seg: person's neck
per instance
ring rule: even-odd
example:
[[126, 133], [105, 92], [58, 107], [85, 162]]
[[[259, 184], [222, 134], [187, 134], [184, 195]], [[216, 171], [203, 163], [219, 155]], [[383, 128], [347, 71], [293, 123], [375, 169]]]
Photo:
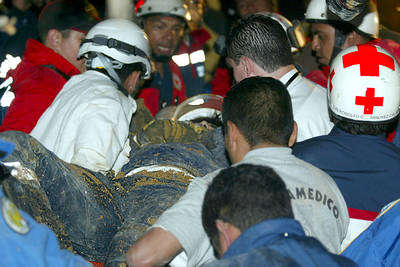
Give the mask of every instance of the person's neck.
[[257, 75], [259, 76], [266, 77], [271, 77], [278, 80], [280, 79], [286, 74], [290, 71], [294, 69], [296, 67], [293, 65], [286, 65], [288, 66], [281, 67], [275, 71], [273, 72], [268, 72], [258, 66], [256, 66]]
[[274, 144], [272, 143], [268, 143], [265, 142], [261, 143], [251, 147], [250, 151], [253, 150], [263, 148], [281, 147], [286, 147], [286, 146]]
[[239, 157], [233, 158], [231, 157], [232, 164], [235, 164], [241, 161], [242, 161], [245, 156], [245, 155], [254, 150], [264, 148], [284, 147], [287, 147], [285, 146], [279, 145], [271, 143], [264, 142], [253, 146], [249, 147], [245, 150], [243, 150], [242, 149], [241, 154], [237, 154], [235, 155]]

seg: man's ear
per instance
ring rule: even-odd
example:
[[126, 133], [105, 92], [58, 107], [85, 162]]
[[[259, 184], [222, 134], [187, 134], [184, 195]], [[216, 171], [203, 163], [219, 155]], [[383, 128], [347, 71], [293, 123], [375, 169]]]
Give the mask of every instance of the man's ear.
[[45, 42], [45, 45], [53, 50], [58, 53], [60, 53], [60, 48], [62, 41], [62, 35], [58, 30], [54, 29], [50, 29], [48, 32]]
[[247, 78], [250, 77], [255, 76], [254, 67], [254, 62], [249, 58], [245, 56], [242, 56], [240, 60], [241, 64], [243, 64], [243, 69]]
[[344, 43], [342, 48], [344, 49], [351, 46], [358, 45], [363, 42], [360, 35], [357, 32], [353, 31], [349, 33], [346, 38], [345, 43]]
[[298, 129], [297, 123], [294, 120], [293, 126], [293, 130], [290, 136], [288, 144], [289, 147], [292, 147], [295, 143], [297, 139]]
[[217, 228], [219, 233], [219, 247], [218, 245], [219, 250], [218, 253], [220, 257], [227, 251], [232, 242], [231, 241], [230, 236], [228, 232], [228, 228], [226, 223], [221, 220], [217, 219], [215, 222]]
[[232, 122], [228, 120], [227, 123], [227, 144], [231, 150], [235, 148], [238, 136], [237, 137], [238, 131], [237, 126]]

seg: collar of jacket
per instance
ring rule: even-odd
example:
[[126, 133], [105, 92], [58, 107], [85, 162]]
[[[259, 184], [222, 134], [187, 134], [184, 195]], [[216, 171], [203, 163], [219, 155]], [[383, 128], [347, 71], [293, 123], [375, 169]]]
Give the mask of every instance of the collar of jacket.
[[68, 61], [63, 57], [57, 53], [53, 50], [47, 47], [41, 43], [33, 39], [28, 39], [26, 46], [26, 50], [25, 51], [23, 60], [29, 61], [35, 65], [52, 65], [62, 72], [69, 76], [74, 76], [72, 75], [80, 74], [80, 71], [76, 68]]
[[304, 232], [300, 224], [296, 220], [288, 218], [281, 218], [277, 219], [272, 219], [266, 220], [249, 228], [238, 237], [229, 248], [223, 255], [222, 259], [228, 258], [251, 251], [253, 249], [267, 245], [277, 240], [277, 238], [286, 238], [291, 236], [289, 235], [305, 236]]
[[381, 134], [376, 136], [372, 135], [354, 135], [346, 132], [335, 126], [334, 126], [329, 134], [331, 136], [341, 136], [354, 137], [368, 139], [378, 139], [385, 140], [386, 138], [385, 134]]

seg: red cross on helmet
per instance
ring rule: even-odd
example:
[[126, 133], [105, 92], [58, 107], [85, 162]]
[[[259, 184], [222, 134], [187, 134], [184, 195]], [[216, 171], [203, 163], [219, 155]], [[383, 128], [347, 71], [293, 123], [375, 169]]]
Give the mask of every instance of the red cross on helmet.
[[381, 47], [365, 44], [350, 47], [339, 53], [332, 63], [328, 82], [328, 97], [329, 107], [335, 116], [339, 118], [344, 118], [355, 121], [376, 122], [381, 122], [390, 121], [396, 118], [399, 113], [400, 99], [400, 73], [399, 66], [394, 57], [388, 52]]

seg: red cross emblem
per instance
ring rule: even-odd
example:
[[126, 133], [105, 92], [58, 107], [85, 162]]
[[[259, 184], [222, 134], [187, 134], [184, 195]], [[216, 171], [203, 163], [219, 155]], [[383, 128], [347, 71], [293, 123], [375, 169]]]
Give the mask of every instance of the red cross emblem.
[[364, 114], [373, 114], [374, 108], [376, 106], [383, 106], [383, 103], [384, 97], [375, 97], [375, 88], [367, 88], [366, 95], [364, 96], [356, 96], [355, 103], [356, 105], [360, 105], [364, 106]]
[[343, 67], [346, 68], [350, 66], [360, 64], [360, 76], [379, 76], [379, 66], [381, 65], [391, 69], [394, 71], [395, 67], [393, 58], [383, 53], [377, 51], [377, 49], [375, 46], [367, 45], [361, 45], [357, 46], [359, 51], [352, 52], [343, 56]]

